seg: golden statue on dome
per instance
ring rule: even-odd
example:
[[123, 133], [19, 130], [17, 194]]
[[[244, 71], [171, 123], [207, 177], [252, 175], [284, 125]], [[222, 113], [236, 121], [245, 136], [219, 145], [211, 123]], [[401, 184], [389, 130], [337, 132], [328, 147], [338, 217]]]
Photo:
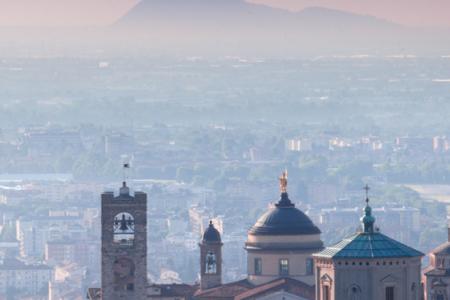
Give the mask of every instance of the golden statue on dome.
[[280, 185], [280, 189], [281, 193], [287, 193], [288, 175], [288, 173], [286, 169], [279, 178]]

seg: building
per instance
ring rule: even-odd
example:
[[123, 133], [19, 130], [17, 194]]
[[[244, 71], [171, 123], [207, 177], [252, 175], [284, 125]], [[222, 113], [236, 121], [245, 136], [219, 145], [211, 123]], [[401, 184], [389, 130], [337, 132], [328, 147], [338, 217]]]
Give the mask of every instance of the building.
[[266, 212], [249, 231], [245, 247], [248, 253], [248, 275], [246, 279], [224, 284], [222, 280], [222, 239], [219, 230], [210, 222], [199, 245], [200, 251], [200, 285], [172, 284], [147, 284], [146, 269], [146, 242], [145, 238], [146, 194], [136, 193], [133, 198], [129, 193], [129, 188], [124, 184], [118, 197], [114, 197], [113, 193], [102, 194], [102, 289], [90, 288], [87, 293], [88, 299], [196, 299], [200, 300], [229, 299], [277, 299], [314, 300], [314, 271], [312, 253], [322, 250], [323, 244], [320, 238], [320, 231], [305, 214], [295, 207], [289, 198], [287, 192], [287, 172], [280, 178], [281, 198], [277, 204]]
[[343, 299], [360, 300], [421, 300], [423, 295], [420, 278], [422, 253], [386, 236], [374, 228], [375, 219], [372, 215], [372, 210], [367, 196], [366, 201], [365, 214], [361, 219], [363, 227], [361, 231], [350, 237], [314, 255], [316, 268], [316, 300], [339, 300]]
[[294, 138], [296, 139], [292, 139], [286, 140], [285, 145], [286, 143], [286, 148], [288, 151], [299, 152], [308, 152], [312, 151], [313, 145], [312, 141], [310, 139], [302, 138]]
[[448, 300], [450, 297], [450, 227], [448, 230], [448, 241], [430, 252], [429, 256], [430, 260], [430, 265], [424, 270], [423, 274], [423, 278], [425, 294], [425, 300]]
[[20, 254], [25, 257], [40, 258], [44, 257], [46, 245], [48, 241], [58, 240], [70, 238], [77, 240], [84, 238], [88, 231], [83, 226], [83, 218], [79, 216], [64, 215], [62, 216], [58, 215], [54, 216], [51, 215], [47, 216], [20, 217], [16, 222], [16, 229], [17, 239], [20, 243]]
[[[397, 240], [403, 243], [410, 244], [416, 243], [421, 229], [420, 219], [421, 213], [419, 209], [411, 207], [406, 207], [385, 207], [373, 208], [372, 210], [377, 216], [377, 220], [384, 226], [384, 233]], [[360, 217], [360, 210], [358, 207], [344, 208], [340, 206], [334, 206], [336, 207], [321, 209], [319, 217], [319, 223], [324, 231], [325, 230], [335, 228], [343, 228], [355, 225]]]
[[102, 295], [103, 299], [112, 300], [118, 299], [137, 300], [146, 298], [148, 282], [147, 281], [147, 194], [140, 192], [136, 192], [134, 196], [130, 195], [130, 191], [125, 182], [124, 182], [119, 195], [115, 196], [113, 192], [102, 193], [101, 206], [102, 242]]
[[200, 288], [203, 290], [205, 290], [220, 286], [222, 285], [222, 248], [223, 244], [221, 241], [221, 237], [219, 232], [214, 226], [211, 220], [208, 228], [207, 228], [199, 245], [200, 249], [200, 277], [201, 275]]
[[281, 198], [277, 204], [262, 216], [250, 230], [248, 236], [245, 248], [247, 252], [248, 280], [255, 285], [266, 283], [281, 277], [289, 277], [303, 282], [312, 286], [315, 283], [313, 265], [312, 254], [323, 249], [323, 244], [320, 238], [321, 232], [303, 212], [296, 208], [289, 198], [286, 191], [282, 191]]
[[6, 295], [12, 297], [26, 296], [35, 299], [48, 299], [48, 287], [49, 283], [52, 279], [52, 270], [50, 267], [41, 264], [37, 265], [26, 264], [21, 261], [11, 257], [7, 257], [0, 265], [0, 295]]
[[102, 289], [92, 288], [88, 290], [88, 299], [131, 299], [204, 300], [355, 300], [422, 300], [423, 293], [420, 278], [422, 253], [382, 234], [374, 228], [375, 219], [372, 215], [368, 197], [364, 215], [362, 219], [363, 230], [332, 247], [324, 249], [320, 230], [309, 217], [296, 207], [289, 198], [287, 191], [287, 172], [280, 179], [281, 196], [279, 201], [258, 219], [248, 232], [245, 248], [247, 252], [247, 275], [244, 279], [227, 283], [223, 283], [223, 267], [222, 254], [223, 240], [221, 234], [212, 221], [204, 232], [199, 245], [199, 264], [200, 284], [148, 284], [146, 274], [146, 243], [145, 236], [146, 194], [136, 193], [134, 197], [130, 195], [128, 187], [124, 184], [117, 198], [111, 193], [102, 194]]

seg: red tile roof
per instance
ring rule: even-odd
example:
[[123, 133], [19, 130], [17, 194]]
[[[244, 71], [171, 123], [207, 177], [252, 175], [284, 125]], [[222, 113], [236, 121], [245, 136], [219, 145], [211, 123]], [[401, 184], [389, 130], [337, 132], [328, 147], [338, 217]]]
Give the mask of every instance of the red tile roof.
[[206, 290], [199, 290], [194, 294], [195, 299], [234, 299], [238, 295], [251, 289], [255, 287], [251, 283], [246, 280], [242, 280], [240, 281], [234, 282], [222, 285], [218, 287]]
[[315, 287], [307, 284], [297, 280], [289, 278], [281, 278], [258, 286], [245, 292], [238, 295], [233, 299], [238, 300], [254, 299], [255, 296], [260, 296], [273, 293], [279, 291], [285, 291], [291, 294], [299, 296], [306, 299], [315, 300]]

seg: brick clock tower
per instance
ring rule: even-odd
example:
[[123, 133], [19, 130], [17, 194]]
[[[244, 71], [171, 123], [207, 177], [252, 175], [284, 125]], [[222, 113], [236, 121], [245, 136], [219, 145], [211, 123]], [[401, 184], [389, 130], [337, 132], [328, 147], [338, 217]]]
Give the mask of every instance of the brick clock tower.
[[147, 194], [140, 192], [136, 192], [134, 196], [130, 195], [130, 191], [125, 182], [124, 182], [119, 195], [115, 197], [113, 192], [102, 193], [101, 202], [102, 242], [102, 299], [107, 300], [125, 299], [129, 300], [146, 299], [147, 287], [148, 286], [147, 277]]
[[214, 226], [212, 222], [210, 222], [209, 226], [204, 233], [203, 238], [199, 246], [200, 247], [201, 279], [200, 286], [201, 290], [205, 290], [219, 286], [222, 284], [222, 246], [221, 237], [219, 232]]

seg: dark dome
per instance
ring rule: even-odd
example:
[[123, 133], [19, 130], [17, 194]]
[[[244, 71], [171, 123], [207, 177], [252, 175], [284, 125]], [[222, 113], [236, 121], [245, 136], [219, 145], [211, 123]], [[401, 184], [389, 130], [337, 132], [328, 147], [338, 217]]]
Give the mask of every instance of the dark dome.
[[272, 208], [259, 218], [255, 225], [250, 229], [249, 234], [256, 235], [305, 235], [320, 234], [321, 232], [319, 228], [315, 226], [308, 216], [298, 209], [295, 206], [289, 199], [287, 193], [282, 193], [281, 198], [274, 208]]
[[212, 221], [210, 221], [210, 223], [208, 227], [204, 233], [203, 238], [203, 242], [221, 242], [221, 237], [219, 232], [214, 226], [212, 223]]

